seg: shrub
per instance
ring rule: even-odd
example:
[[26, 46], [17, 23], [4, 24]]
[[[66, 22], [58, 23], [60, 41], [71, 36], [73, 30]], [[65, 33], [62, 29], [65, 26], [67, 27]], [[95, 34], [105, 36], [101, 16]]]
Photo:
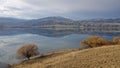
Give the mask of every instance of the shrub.
[[27, 58], [29, 61], [30, 57], [31, 57], [35, 56], [39, 54], [37, 45], [33, 44], [27, 44], [21, 47], [17, 50], [18, 56], [19, 59], [23, 58]]
[[116, 44], [120, 44], [120, 36], [117, 36], [113, 38], [113, 42]]
[[92, 36], [86, 39], [81, 41], [81, 48], [91, 48], [100, 46], [105, 45], [108, 43], [105, 39], [98, 36]]
[[112, 41], [108, 41], [107, 45], [116, 45], [116, 43]]

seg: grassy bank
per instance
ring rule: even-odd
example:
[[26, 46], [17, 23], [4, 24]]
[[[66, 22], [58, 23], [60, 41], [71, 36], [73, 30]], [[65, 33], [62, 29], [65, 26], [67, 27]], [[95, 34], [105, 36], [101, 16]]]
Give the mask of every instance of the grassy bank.
[[116, 45], [117, 46], [106, 46], [95, 48], [88, 49], [82, 50], [67, 50], [59, 51], [51, 53], [46, 54], [40, 58], [37, 58], [32, 60], [26, 61], [20, 64], [15, 65], [11, 68], [119, 68], [120, 66], [120, 46]]

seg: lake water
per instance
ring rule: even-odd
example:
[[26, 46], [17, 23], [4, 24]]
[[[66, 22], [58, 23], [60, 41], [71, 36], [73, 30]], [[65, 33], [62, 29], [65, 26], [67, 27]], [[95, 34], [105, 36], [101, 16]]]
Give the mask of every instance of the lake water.
[[88, 32], [86, 32], [74, 29], [75, 30], [68, 29], [64, 29], [60, 30], [56, 29], [17, 29], [13, 28], [15, 29], [0, 29], [0, 63], [11, 64], [13, 64], [19, 61], [20, 60], [16, 60], [16, 50], [20, 47], [25, 44], [33, 43], [37, 45], [38, 45], [39, 49], [39, 50], [41, 53], [45, 53], [54, 51], [58, 50], [69, 49], [80, 48], [80, 41], [90, 36], [97, 35], [98, 35], [105, 38], [106, 39], [110, 40], [115, 36], [119, 35], [120, 34], [119, 32], [115, 33], [113, 32], [109, 33], [93, 32], [86, 31]]

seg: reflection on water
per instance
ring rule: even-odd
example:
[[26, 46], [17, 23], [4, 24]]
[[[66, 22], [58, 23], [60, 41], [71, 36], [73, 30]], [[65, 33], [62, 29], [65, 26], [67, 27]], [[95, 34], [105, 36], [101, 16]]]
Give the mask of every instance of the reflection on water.
[[93, 29], [93, 31], [89, 29], [87, 32], [87, 30], [75, 29], [49, 29], [51, 28], [47, 29], [32, 29], [28, 28], [30, 29], [0, 29], [0, 62], [3, 63], [10, 64], [11, 62], [11, 64], [19, 62], [19, 60], [16, 60], [16, 50], [22, 45], [30, 43], [34, 43], [37, 44], [40, 50], [38, 50], [42, 53], [43, 53], [59, 50], [64, 49], [75, 48], [79, 48], [80, 46], [80, 41], [90, 36], [95, 35], [99, 35], [109, 40], [110, 40], [115, 36], [120, 34], [119, 31], [108, 32], [103, 30], [104, 31], [94, 31]]
[[90, 34], [94, 35], [92, 34], [97, 35], [95, 34], [101, 35], [99, 34], [104, 35], [114, 35], [112, 34], [117, 35], [119, 35], [120, 33], [120, 28], [119, 30], [114, 28], [115, 29], [101, 29], [97, 28], [99, 29], [90, 28], [82, 29], [78, 28], [80, 29], [76, 28], [42, 28], [44, 29], [40, 28], [13, 28], [9, 29], [0, 29], [0, 33], [1, 37], [3, 35], [10, 35], [25, 34], [34, 34], [46, 36], [51, 37], [60, 37], [72, 34]]

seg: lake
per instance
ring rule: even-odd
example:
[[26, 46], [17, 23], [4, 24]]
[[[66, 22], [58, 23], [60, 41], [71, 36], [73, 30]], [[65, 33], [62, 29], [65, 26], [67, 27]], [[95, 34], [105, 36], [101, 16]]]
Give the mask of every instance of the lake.
[[9, 64], [13, 64], [18, 62], [20, 61], [16, 59], [16, 50], [23, 45], [31, 43], [33, 43], [37, 45], [38, 45], [40, 53], [45, 53], [54, 51], [58, 50], [69, 49], [80, 48], [80, 41], [90, 36], [97, 35], [98, 35], [105, 38], [105, 39], [110, 40], [115, 36], [116, 36], [120, 34], [120, 32], [107, 32], [109, 33], [103, 32], [88, 31], [84, 31], [76, 29], [49, 29], [43, 28], [45, 29], [33, 28], [35, 29], [31, 28], [10, 28], [12, 29], [8, 28], [10, 29], [0, 29], [0, 64], [2, 63]]

